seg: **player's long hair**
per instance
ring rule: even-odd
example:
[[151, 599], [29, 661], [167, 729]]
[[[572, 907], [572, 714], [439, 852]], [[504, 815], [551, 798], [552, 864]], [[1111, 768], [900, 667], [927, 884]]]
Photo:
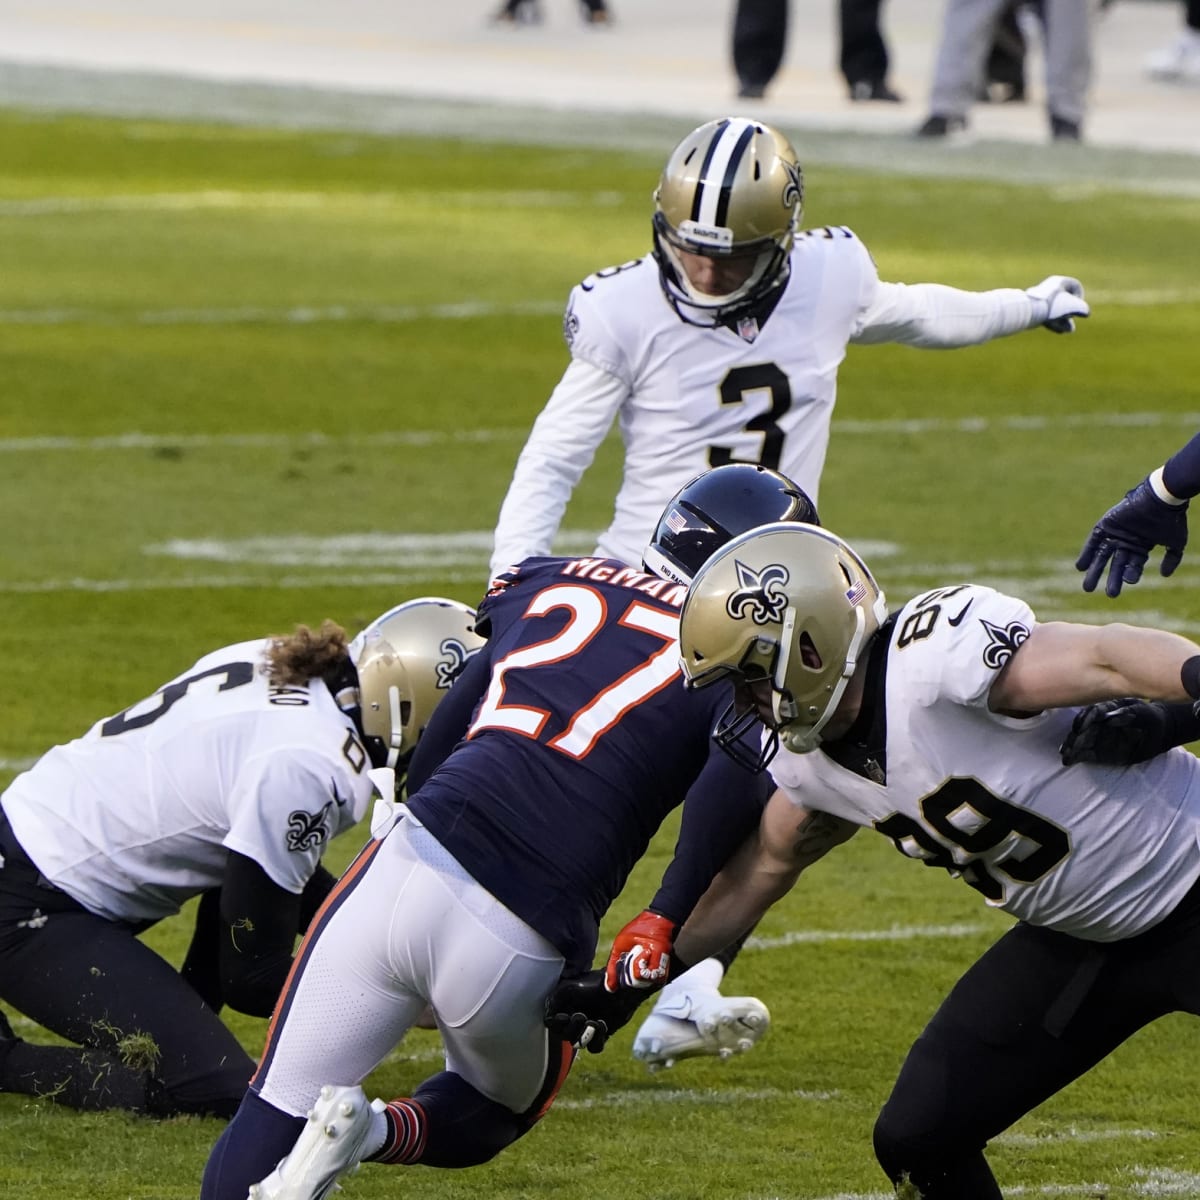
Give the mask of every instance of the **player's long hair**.
[[327, 618], [316, 631], [305, 625], [299, 625], [292, 634], [273, 638], [264, 656], [263, 670], [273, 686], [303, 686], [316, 677], [331, 680], [342, 675], [349, 661], [348, 641], [345, 629]]

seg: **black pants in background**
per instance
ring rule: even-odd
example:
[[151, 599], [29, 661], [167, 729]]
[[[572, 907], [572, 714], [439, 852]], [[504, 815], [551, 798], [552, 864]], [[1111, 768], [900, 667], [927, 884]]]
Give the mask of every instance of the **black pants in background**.
[[738, 79], [743, 88], [763, 89], [771, 82], [782, 64], [788, 28], [788, 0], [738, 0], [735, 12], [733, 39], [733, 62]]

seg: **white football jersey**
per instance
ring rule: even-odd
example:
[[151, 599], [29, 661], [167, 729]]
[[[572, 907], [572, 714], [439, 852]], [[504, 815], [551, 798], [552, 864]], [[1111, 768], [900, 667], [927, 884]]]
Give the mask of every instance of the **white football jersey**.
[[304, 889], [328, 839], [352, 827], [364, 814], [371, 791], [366, 752], [350, 719], [338, 709], [327, 687], [320, 680], [301, 687], [273, 688], [259, 669], [269, 639], [228, 646], [207, 655], [152, 696], [95, 725], [83, 737], [54, 748], [10, 784], [1, 801], [18, 840], [44, 876], [91, 911], [111, 919], [138, 922], [156, 920], [176, 912], [183, 901], [221, 883], [229, 850], [255, 860], [275, 883], [296, 895]]
[[732, 460], [758, 462], [784, 473], [817, 499], [835, 401], [837, 373], [849, 343], [899, 342], [924, 348], [968, 345], [1028, 328], [1035, 310], [1026, 293], [1013, 288], [971, 293], [939, 285], [882, 283], [867, 248], [850, 230], [838, 227], [805, 231], [796, 238], [787, 286], [763, 327], [749, 319], [737, 327], [700, 328], [682, 321], [663, 295], [657, 264], [651, 256], [594, 274], [572, 290], [563, 326], [573, 360], [537, 421], [522, 452], [498, 520], [491, 566], [494, 575], [526, 557], [548, 553], [571, 493], [616, 418], [625, 447], [624, 476], [610, 527], [601, 537], [595, 553], [637, 564], [668, 499], [699, 472]]
[[1200, 875], [1200, 762], [1181, 747], [1134, 767], [1063, 766], [1058, 752], [1078, 709], [1052, 709], [1025, 720], [989, 712], [988, 693], [999, 671], [1035, 626], [1034, 615], [1024, 602], [985, 587], [967, 585], [930, 591], [906, 604], [898, 613], [886, 663], [886, 750], [877, 783], [839, 765], [821, 749], [804, 756], [782, 751], [772, 760], [772, 775], [792, 801], [880, 830], [905, 854], [949, 871], [979, 889], [988, 902], [1025, 921], [1094, 941], [1113, 941], [1143, 932], [1170, 913]]

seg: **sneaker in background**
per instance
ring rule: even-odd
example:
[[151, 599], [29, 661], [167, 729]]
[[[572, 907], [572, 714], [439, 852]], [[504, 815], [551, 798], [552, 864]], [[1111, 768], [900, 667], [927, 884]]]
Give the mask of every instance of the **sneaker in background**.
[[962, 116], [951, 116], [936, 114], [932, 114], [926, 120], [916, 131], [916, 137], [924, 139], [950, 139], [959, 137], [967, 131], [967, 119]]
[[1189, 29], [1184, 30], [1167, 46], [1148, 56], [1145, 62], [1145, 71], [1151, 78], [1172, 82], [1200, 83], [1200, 30]]

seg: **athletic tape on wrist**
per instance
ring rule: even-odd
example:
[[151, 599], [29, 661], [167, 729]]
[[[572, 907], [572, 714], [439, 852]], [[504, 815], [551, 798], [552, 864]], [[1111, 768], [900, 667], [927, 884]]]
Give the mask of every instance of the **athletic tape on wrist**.
[[1151, 473], [1148, 479], [1150, 486], [1156, 497], [1165, 503], [1174, 507], [1182, 506], [1187, 504], [1187, 499], [1176, 496], [1167, 489], [1163, 476], [1163, 467], [1159, 467]]

